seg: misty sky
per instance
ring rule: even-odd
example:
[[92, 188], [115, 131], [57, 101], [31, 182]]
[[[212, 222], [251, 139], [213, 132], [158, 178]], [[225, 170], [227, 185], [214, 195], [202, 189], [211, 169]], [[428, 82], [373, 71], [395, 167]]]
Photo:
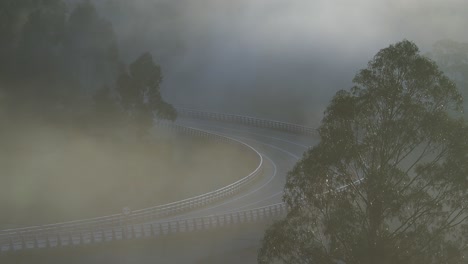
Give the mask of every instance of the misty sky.
[[240, 112], [255, 112], [268, 115], [266, 108], [276, 108], [278, 118], [285, 118], [278, 109], [287, 109], [299, 116], [297, 121], [302, 121], [319, 116], [335, 92], [340, 89], [348, 89], [357, 70], [366, 66], [367, 61], [380, 49], [405, 38], [413, 41], [425, 52], [429, 50], [434, 42], [441, 39], [449, 38], [459, 41], [468, 42], [468, 36], [465, 29], [468, 24], [468, 0], [390, 0], [386, 1], [364, 0], [234, 0], [108, 0], [96, 2], [101, 14], [111, 20], [118, 35], [122, 58], [126, 61], [131, 61], [144, 51], [151, 51], [162, 68], [165, 76], [163, 92], [170, 102], [181, 105]]

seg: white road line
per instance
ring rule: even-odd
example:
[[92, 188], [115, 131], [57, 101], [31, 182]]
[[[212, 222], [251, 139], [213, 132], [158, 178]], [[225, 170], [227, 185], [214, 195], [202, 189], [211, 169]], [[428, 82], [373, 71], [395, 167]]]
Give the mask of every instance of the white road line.
[[258, 143], [261, 144], [265, 145], [283, 152], [289, 155], [298, 160], [300, 159], [300, 157], [290, 152], [279, 147], [277, 147], [273, 145], [266, 143], [253, 139], [240, 136], [231, 136], [233, 137], [242, 139], [247, 140], [253, 141]]
[[[233, 199], [228, 200], [220, 204], [210, 207], [191, 212], [193, 213], [197, 213], [216, 208], [222, 206], [240, 199], [250, 195], [258, 191], [263, 188], [267, 185], [276, 177], [277, 171], [277, 167], [274, 161], [266, 155], [262, 153], [262, 156], [267, 159], [273, 164], [274, 168], [274, 173], [272, 177], [265, 183], [261, 186], [252, 191], [241, 196]], [[247, 140], [253, 141], [260, 144], [265, 145], [278, 150], [287, 154], [296, 159], [299, 159], [300, 157], [290, 152], [283, 149], [270, 144], [253, 139], [239, 136], [229, 135], [232, 137]], [[261, 200], [254, 202], [250, 204], [244, 205], [240, 207], [235, 207], [237, 208], [226, 212], [229, 212], [252, 205], [258, 203], [262, 202], [269, 199], [282, 193], [282, 191]], [[184, 214], [173, 218], [169, 218], [169, 220], [175, 219], [180, 219], [180, 217], [185, 216], [190, 214]], [[217, 133], [224, 134], [217, 131]], [[209, 132], [214, 132], [213, 130]]]
[[[276, 177], [277, 173], [277, 167], [275, 163], [270, 158], [263, 154], [261, 155], [268, 160], [269, 160], [271, 164], [272, 164], [274, 169], [273, 174], [268, 180], [267, 182], [253, 190], [241, 196], [230, 199], [220, 204], [206, 208], [202, 208], [202, 209], [191, 212], [192, 213], [198, 213], [213, 209], [230, 203], [250, 195], [258, 191], [263, 188], [267, 185]], [[182, 215], [176, 217], [167, 219], [168, 220], [176, 220], [181, 218], [179, 217], [190, 215], [190, 213]], [[163, 220], [166, 221], [166, 219]]]
[[234, 212], [239, 210], [240, 209], [251, 206], [255, 204], [257, 204], [265, 201], [277, 196], [284, 193], [282, 192], [284, 191], [280, 191], [280, 192], [274, 194], [261, 200], [256, 201], [252, 203], [244, 205], [240, 207], [238, 207], [234, 210], [227, 211], [224, 213]]

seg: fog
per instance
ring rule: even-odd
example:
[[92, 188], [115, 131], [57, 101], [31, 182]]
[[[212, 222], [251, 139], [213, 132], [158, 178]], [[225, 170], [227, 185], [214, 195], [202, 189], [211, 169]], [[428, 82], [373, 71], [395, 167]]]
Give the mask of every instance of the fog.
[[426, 53], [437, 40], [448, 38], [465, 43], [468, 39], [464, 29], [468, 22], [466, 14], [468, 4], [465, 0], [432, 1], [414, 0], [384, 1], [361, 0], [357, 1], [259, 0], [250, 1], [208, 0], [193, 1], [185, 0], [137, 0], [133, 1], [113, 0], [109, 1], [95, 1], [102, 14], [111, 20], [117, 33], [122, 57], [128, 61], [134, 59], [143, 49], [154, 53], [157, 62], [161, 64], [164, 75], [163, 92], [172, 103], [191, 107], [258, 115], [266, 117], [317, 125], [324, 108], [337, 90], [349, 88], [356, 71], [365, 67], [367, 62], [378, 50], [403, 39], [414, 41]]
[[[464, 0], [432, 1], [401, 0], [397, 1], [341, 1], [227, 0], [133, 0], [89, 1], [97, 7], [97, 15], [93, 18], [107, 36], [94, 42], [95, 34], [70, 33], [72, 42], [69, 54], [64, 55], [66, 68], [75, 69], [74, 78], [81, 78], [72, 86], [64, 88], [59, 79], [57, 87], [72, 97], [79, 94], [75, 89], [82, 89], [88, 97], [105, 83], [115, 90], [115, 80], [116, 54], [111, 61], [98, 62], [110, 65], [100, 70], [85, 58], [88, 46], [96, 45], [98, 53], [106, 50], [109, 44], [113, 48], [113, 33], [108, 28], [113, 28], [118, 45], [118, 59], [128, 64], [145, 51], [150, 51], [163, 72], [162, 95], [168, 102], [176, 105], [214, 111], [238, 113], [295, 122], [317, 127], [325, 108], [336, 91], [349, 88], [353, 77], [378, 50], [403, 39], [413, 40], [424, 52], [430, 51], [434, 43], [442, 38], [468, 43], [468, 35], [463, 33], [468, 21], [466, 13], [468, 5]], [[182, 167], [183, 171], [169, 172], [169, 166], [176, 161], [164, 160], [163, 149], [158, 150], [160, 163], [120, 166], [123, 160], [153, 155], [138, 147], [126, 157], [122, 156], [110, 158], [110, 153], [117, 152], [103, 145], [92, 146], [97, 139], [79, 126], [93, 126], [98, 130], [109, 122], [106, 114], [91, 118], [91, 113], [63, 114], [64, 106], [51, 107], [49, 111], [57, 112], [58, 118], [76, 124], [70, 128], [68, 123], [50, 127], [48, 123], [36, 122], [37, 117], [29, 113], [2, 119], [10, 125], [8, 130], [2, 129], [2, 173], [12, 180], [24, 174], [29, 185], [12, 182], [11, 195], [3, 191], [4, 197], [26, 194], [28, 203], [37, 202], [34, 197], [44, 192], [37, 183], [44, 177], [52, 178], [70, 174], [68, 170], [79, 172], [82, 167], [80, 160], [91, 157], [85, 171], [90, 178], [82, 182], [92, 181], [93, 175], [110, 176], [117, 171], [122, 175], [128, 175], [131, 168], [144, 167], [139, 174], [151, 175], [157, 166], [160, 170], [157, 175], [179, 175], [198, 170], [190, 166], [200, 166], [204, 161]], [[36, 103], [49, 94], [42, 92], [50, 83], [46, 76], [41, 83], [33, 83], [34, 89], [29, 98], [18, 96], [10, 105]], [[123, 186], [95, 186], [104, 196]], [[66, 0], [68, 16], [82, 0]], [[57, 160], [61, 154], [53, 154], [57, 145], [69, 156], [59, 164]], [[13, 91], [28, 81], [23, 79], [6, 90]], [[119, 201], [108, 209], [113, 212], [126, 201]], [[51, 55], [59, 52], [60, 48], [47, 47]], [[49, 193], [60, 192], [60, 188], [46, 187]], [[210, 170], [215, 172], [221, 165], [234, 166], [220, 162]], [[119, 130], [122, 123], [111, 125], [113, 131]], [[129, 141], [113, 147], [123, 150]], [[111, 24], [101, 23], [99, 16], [107, 19]], [[35, 49], [34, 43], [26, 43], [26, 48]], [[121, 180], [124, 186], [135, 179]], [[30, 107], [36, 111], [46, 105], [42, 105]], [[205, 152], [213, 153], [211, 146], [206, 146]], [[79, 217], [80, 213], [76, 213], [62, 217]], [[100, 185], [113, 180], [100, 179]], [[34, 63], [42, 67], [40, 62], [31, 57]], [[80, 26], [78, 19], [71, 26]], [[34, 205], [24, 204], [24, 210]], [[82, 124], [81, 119], [92, 120]], [[75, 100], [75, 105], [85, 101]], [[83, 64], [73, 68], [76, 62]], [[157, 203], [171, 199], [166, 197]], [[7, 113], [1, 108], [0, 115]], [[197, 154], [208, 159], [208, 155]], [[91, 164], [105, 164], [100, 167]], [[38, 37], [33, 34], [31, 40]]]
[[[0, 40], [0, 55], [8, 57], [0, 63], [0, 211], [9, 213], [0, 216], [0, 229], [87, 218], [117, 213], [125, 206], [136, 209], [162, 204], [220, 188], [245, 176], [257, 166], [254, 158], [243, 149], [210, 141], [199, 141], [182, 134], [170, 135], [154, 129], [143, 137], [141, 131], [152, 127], [155, 110], [148, 107], [148, 89], [142, 98], [132, 93], [117, 92], [122, 72], [139, 82], [133, 74], [127, 74], [131, 64], [146, 51], [162, 71], [161, 95], [157, 86], [153, 97], [159, 97], [158, 107], [167, 106], [166, 102], [181, 107], [254, 116], [318, 127], [325, 109], [336, 91], [351, 88], [353, 77], [379, 50], [404, 39], [414, 41], [425, 55], [430, 52], [435, 42], [444, 39], [468, 42], [466, 31], [468, 0], [395, 0], [389, 1], [355, 0], [118, 0], [89, 0], [98, 10], [85, 10], [70, 22], [74, 8], [85, 0], [63, 0], [67, 6], [63, 14], [49, 6], [53, 23], [36, 26], [32, 16], [26, 19], [22, 12], [32, 12], [32, 6], [15, 9], [19, 15], [9, 24], [14, 32], [5, 43]], [[301, 144], [280, 139], [284, 132], [274, 132], [262, 145], [253, 135], [265, 130], [243, 131], [241, 138], [248, 134], [262, 151], [281, 152], [277, 178], [284, 177], [295, 155], [267, 143], [276, 140], [296, 150], [304, 151], [305, 140], [296, 135]], [[10, 79], [9, 62], [17, 66], [28, 60], [34, 62], [31, 67], [11, 67], [14, 76]], [[223, 240], [222, 249], [245, 243], [239, 240], [235, 242]], [[125, 109], [123, 101], [134, 99], [133, 109]], [[84, 22], [89, 17], [94, 19], [90, 25], [100, 26], [96, 31]], [[258, 238], [253, 235], [249, 250], [257, 246]], [[151, 113], [138, 120], [141, 108]], [[62, 37], [47, 39], [49, 30]], [[103, 87], [109, 87], [109, 93], [95, 93]], [[27, 58], [22, 60], [15, 58], [18, 54]], [[460, 87], [466, 95], [468, 87]], [[270, 197], [279, 197], [280, 191]], [[259, 201], [269, 201], [260, 196]]]
[[252, 172], [259, 164], [255, 153], [246, 151], [242, 146], [221, 143], [201, 137], [192, 137], [183, 133], [175, 133], [162, 128], [153, 129], [151, 141], [140, 142], [129, 137], [129, 132], [121, 129], [120, 135], [110, 134], [98, 136], [75, 129], [64, 129], [60, 126], [38, 122], [18, 123], [14, 127], [0, 131], [1, 138], [10, 138], [9, 142], [1, 140], [2, 148], [0, 152], [0, 173], [1, 177], [0, 194], [0, 210], [6, 214], [0, 215], [0, 229], [68, 221], [120, 213], [123, 207], [138, 209], [169, 203], [198, 195], [221, 188], [236, 181]]

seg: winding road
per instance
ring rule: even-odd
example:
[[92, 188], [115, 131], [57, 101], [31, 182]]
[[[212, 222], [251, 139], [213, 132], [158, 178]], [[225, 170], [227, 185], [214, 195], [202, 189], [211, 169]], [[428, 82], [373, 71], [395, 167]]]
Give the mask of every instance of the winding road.
[[[71, 233], [65, 240], [62, 233], [54, 235], [48, 233], [41, 240], [37, 234], [27, 236], [21, 231], [7, 230], [0, 231], [0, 235], [10, 232], [9, 239], [0, 240], [0, 253], [11, 254], [31, 249], [38, 251], [45, 248], [58, 248], [72, 245], [91, 244], [107, 241], [133, 239], [156, 236], [150, 247], [145, 246], [130, 248], [116, 252], [112, 247], [75, 258], [71, 262], [69, 258], [66, 263], [220, 263], [256, 263], [256, 253], [265, 229], [270, 225], [275, 217], [280, 216], [286, 211], [281, 199], [287, 173], [307, 149], [319, 141], [315, 136], [286, 132], [291, 125], [297, 131], [296, 125], [267, 120], [256, 119], [255, 123], [245, 117], [229, 116], [225, 122], [221, 122], [218, 117], [208, 118], [198, 118], [186, 113], [176, 121], [176, 125], [231, 138], [251, 147], [262, 156], [262, 172], [239, 190], [222, 199], [205, 199], [200, 206], [191, 204], [189, 211], [184, 207], [175, 209], [166, 215], [158, 216], [156, 220], [152, 218], [142, 221], [126, 223], [119, 229], [103, 226], [98, 230], [95, 228], [87, 232]], [[47, 261], [51, 263], [65, 261], [61, 255]], [[239, 122], [233, 122], [234, 118]]]
[[247, 188], [242, 192], [221, 203], [189, 213], [185, 215], [196, 216], [211, 214], [216, 214], [260, 207], [281, 202], [282, 191], [286, 180], [286, 174], [302, 155], [303, 152], [310, 146], [316, 143], [316, 140], [307, 137], [279, 131], [236, 124], [222, 123], [204, 120], [180, 119], [176, 123], [186, 126], [204, 130], [231, 137], [246, 143], [255, 148], [263, 157], [265, 162], [263, 177], [258, 181]]

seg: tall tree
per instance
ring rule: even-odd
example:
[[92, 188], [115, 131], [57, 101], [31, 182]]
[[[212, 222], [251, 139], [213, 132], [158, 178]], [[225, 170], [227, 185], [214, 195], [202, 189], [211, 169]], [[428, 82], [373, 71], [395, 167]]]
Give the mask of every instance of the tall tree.
[[129, 71], [123, 71], [120, 75], [117, 82], [117, 90], [119, 94], [122, 106], [132, 119], [136, 121], [139, 127], [139, 133], [143, 134], [152, 126], [154, 117], [157, 117], [162, 119], [175, 120], [177, 116], [176, 110], [171, 105], [164, 101], [160, 93], [160, 85], [162, 81], [162, 74], [159, 66], [154, 63], [150, 53], [144, 53], [131, 64], [129, 66]]
[[359, 71], [353, 80], [355, 86], [349, 91], [339, 91], [334, 97], [327, 109], [319, 130], [321, 142], [306, 152], [303, 157], [288, 174], [283, 198], [290, 210], [285, 219], [277, 222], [266, 231], [258, 257], [259, 263], [270, 263], [276, 260], [290, 263], [466, 263], [468, 239], [468, 129], [462, 118], [453, 118], [453, 111], [459, 111], [462, 99], [454, 84], [438, 68], [434, 62], [422, 56], [414, 43], [406, 40], [380, 50], [368, 64], [367, 68]]
[[461, 91], [463, 96], [465, 99], [464, 103], [464, 107], [465, 117], [468, 118], [468, 48], [468, 43], [459, 42], [449, 39], [437, 41], [433, 46], [433, 50], [427, 55], [431, 58], [437, 62], [440, 67], [457, 85]]
[[120, 66], [119, 55], [116, 37], [111, 23], [100, 17], [94, 5], [88, 0], [79, 3], [69, 16], [64, 44], [64, 60], [71, 75], [80, 85], [83, 94], [89, 98], [99, 90], [102, 86], [113, 86]]
[[[11, 74], [11, 67], [16, 58], [17, 53], [16, 49], [20, 46], [24, 39], [31, 38], [27, 34], [35, 33], [40, 46], [44, 45], [44, 40], [52, 45], [56, 42], [57, 33], [60, 33], [60, 28], [63, 27], [63, 21], [65, 14], [64, 6], [62, 0], [45, 0], [41, 1], [25, 0], [2, 0], [0, 4], [0, 56], [2, 59], [0, 62], [1, 69], [0, 74], [6, 73]], [[32, 32], [31, 27], [36, 26], [37, 32]], [[24, 27], [28, 27], [25, 37]], [[36, 22], [38, 25], [31, 25]]]
[[46, 108], [56, 113], [57, 107], [61, 109], [81, 108], [85, 105], [89, 107], [92, 95], [100, 88], [104, 86], [114, 86], [120, 64], [119, 59], [116, 38], [111, 24], [100, 17], [89, 0], [85, 0], [80, 3], [68, 14], [66, 6], [62, 0], [6, 0], [0, 2], [0, 58], [0, 86], [9, 98], [10, 105], [16, 107], [22, 104], [35, 112], [43, 112]]
[[55, 96], [54, 86], [62, 78], [59, 63], [65, 23], [66, 13], [65, 6], [61, 0], [38, 1], [17, 1], [5, 0], [0, 5], [0, 19], [2, 23], [0, 30], [2, 37], [0, 41], [0, 54], [2, 58], [0, 62], [0, 80], [6, 93], [19, 103], [31, 99], [28, 103], [41, 101]]

